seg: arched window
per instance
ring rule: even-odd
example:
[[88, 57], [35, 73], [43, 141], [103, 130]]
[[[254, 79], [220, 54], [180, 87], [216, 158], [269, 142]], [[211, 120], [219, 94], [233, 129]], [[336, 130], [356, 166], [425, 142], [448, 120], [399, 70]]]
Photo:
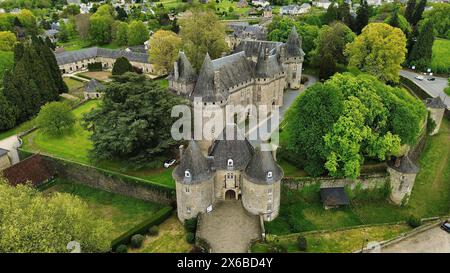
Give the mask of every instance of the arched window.
[[272, 178], [273, 176], [273, 174], [270, 170], [267, 174], [267, 178]]
[[233, 167], [233, 159], [228, 159], [227, 164], [228, 167]]
[[186, 170], [185, 172], [185, 176], [186, 178], [190, 178], [191, 176], [191, 174], [189, 170]]

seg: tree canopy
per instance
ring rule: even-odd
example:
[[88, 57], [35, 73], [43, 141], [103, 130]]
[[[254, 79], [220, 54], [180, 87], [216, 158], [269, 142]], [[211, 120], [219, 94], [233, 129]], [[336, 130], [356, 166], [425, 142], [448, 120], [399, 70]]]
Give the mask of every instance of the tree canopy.
[[447, 3], [433, 3], [433, 9], [424, 12], [424, 20], [432, 22], [438, 36], [445, 38], [450, 39], [450, 5]]
[[126, 57], [120, 57], [118, 58], [117, 58], [113, 66], [112, 73], [112, 75], [121, 75], [127, 72], [133, 72], [133, 67]]
[[26, 185], [11, 186], [0, 176], [0, 253], [38, 253], [42, 252], [53, 253], [68, 253], [67, 244], [72, 241], [80, 242], [82, 252], [107, 252], [110, 248], [110, 242], [108, 238], [108, 233], [111, 228], [111, 223], [95, 218], [86, 204], [78, 198], [68, 194], [55, 193], [50, 196], [46, 196], [38, 190]]
[[423, 26], [420, 27], [419, 34], [417, 38], [417, 41], [413, 44], [412, 49], [408, 57], [408, 63], [415, 66], [420, 69], [424, 69], [428, 68], [431, 62], [432, 54], [432, 49], [434, 40], [434, 36], [435, 32], [433, 26], [433, 22], [430, 20], [426, 20]]
[[16, 35], [13, 33], [9, 31], [0, 31], [0, 51], [12, 51], [16, 42], [17, 42]]
[[110, 43], [112, 39], [112, 28], [114, 21], [111, 8], [109, 5], [106, 4], [99, 7], [95, 13], [89, 18], [89, 38], [92, 44], [97, 44], [101, 45]]
[[59, 136], [66, 132], [69, 132], [73, 127], [75, 123], [76, 119], [74, 115], [71, 110], [70, 106], [65, 103], [61, 102], [50, 102], [52, 103], [47, 103], [41, 107], [41, 109], [37, 117], [37, 125], [39, 126], [40, 130], [47, 134], [54, 136]]
[[349, 66], [353, 66], [363, 71], [371, 74], [375, 76], [379, 79], [386, 82], [398, 82], [401, 65], [405, 61], [406, 47], [406, 38], [404, 34], [400, 29], [392, 27], [384, 23], [370, 23], [365, 27], [360, 35], [351, 43], [347, 45], [346, 54], [349, 58]]
[[169, 72], [173, 69], [173, 65], [178, 55], [178, 53], [181, 47], [181, 39], [174, 32], [170, 31], [163, 30], [159, 30], [153, 34], [150, 40], [150, 51], [149, 49], [150, 60], [154, 65], [156, 70]]
[[108, 159], [121, 160], [125, 159], [136, 167], [142, 167], [156, 157], [164, 154], [177, 143], [171, 137], [170, 129], [175, 119], [170, 117], [173, 105], [185, 104], [180, 98], [163, 89], [154, 81], [148, 79], [143, 75], [138, 75], [134, 73], [127, 73], [120, 76], [114, 76], [114, 81], [107, 86], [101, 107], [94, 110], [85, 116], [83, 126], [93, 133], [91, 137], [93, 145], [92, 156], [98, 159]]
[[399, 155], [401, 144], [413, 145], [422, 131], [427, 112], [422, 102], [413, 98], [405, 89], [390, 87], [380, 82], [372, 76], [365, 74], [355, 76], [349, 73], [335, 75], [323, 84], [316, 84], [306, 90], [293, 104], [286, 115], [287, 150], [300, 158], [306, 171], [312, 175], [319, 175], [327, 171], [331, 176], [356, 178], [360, 173], [360, 167], [366, 159], [384, 160], [391, 155]]
[[149, 39], [149, 32], [146, 25], [141, 21], [133, 21], [129, 24], [128, 29], [128, 36], [127, 34], [128, 45], [132, 46], [135, 45], [142, 45], [143, 43]]

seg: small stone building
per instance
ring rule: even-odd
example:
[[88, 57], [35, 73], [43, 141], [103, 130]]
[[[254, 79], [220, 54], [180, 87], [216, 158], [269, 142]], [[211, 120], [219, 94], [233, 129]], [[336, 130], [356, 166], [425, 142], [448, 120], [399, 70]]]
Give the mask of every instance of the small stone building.
[[419, 171], [419, 169], [412, 161], [407, 155], [388, 162], [388, 166], [387, 171], [389, 172], [390, 176], [391, 191], [390, 198], [391, 201], [398, 205], [402, 205], [407, 204], [415, 182], [416, 176]]
[[227, 138], [221, 138], [214, 142], [205, 156], [197, 142], [192, 140], [187, 148], [182, 153], [180, 164], [173, 170], [173, 177], [176, 183], [176, 190], [178, 218], [182, 221], [195, 217], [200, 213], [204, 213], [214, 208], [216, 202], [222, 200], [242, 200], [243, 207], [250, 213], [256, 215], [262, 215], [267, 222], [278, 216], [280, 203], [280, 188], [283, 171], [273, 158], [272, 152], [262, 151], [258, 148], [254, 148], [246, 139], [242, 138], [231, 139]]
[[85, 83], [84, 88], [84, 96], [86, 100], [91, 99], [96, 99], [101, 98], [103, 91], [104, 93], [105, 87], [105, 86], [95, 79], [91, 79], [91, 80]]
[[11, 164], [11, 163], [10, 159], [8, 155], [9, 151], [5, 149], [0, 148], [0, 170], [2, 170], [8, 168]]
[[350, 202], [349, 198], [346, 192], [344, 187], [328, 187], [324, 188], [320, 189], [321, 202], [322, 202], [325, 209], [337, 208], [341, 206], [347, 206], [351, 203]]
[[156, 74], [151, 63], [149, 61], [149, 55], [146, 53], [134, 52], [129, 50], [115, 49], [109, 49], [96, 47], [87, 48], [73, 51], [66, 51], [55, 53], [55, 56], [60, 70], [62, 74], [73, 73], [79, 71], [87, 70], [88, 64], [100, 62], [102, 65], [103, 69], [112, 69], [116, 59], [120, 57], [124, 57], [128, 59], [133, 66], [141, 69], [143, 73], [152, 74]]
[[440, 97], [439, 96], [434, 98], [429, 98], [425, 100], [425, 104], [429, 112], [430, 118], [434, 121], [436, 126], [432, 132], [430, 132], [430, 135], [434, 135], [438, 133], [439, 131], [446, 107], [446, 106]]

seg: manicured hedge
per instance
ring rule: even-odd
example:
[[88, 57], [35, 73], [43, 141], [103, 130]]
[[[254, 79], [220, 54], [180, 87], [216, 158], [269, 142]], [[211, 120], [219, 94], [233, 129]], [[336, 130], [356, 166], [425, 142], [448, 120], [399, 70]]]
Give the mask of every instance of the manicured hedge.
[[124, 244], [129, 244], [132, 236], [136, 234], [143, 234], [147, 233], [149, 228], [156, 225], [160, 224], [168, 218], [169, 218], [172, 212], [172, 207], [168, 206], [164, 207], [149, 218], [134, 227], [121, 235], [117, 238], [112, 241], [111, 248], [114, 252], [118, 246]]

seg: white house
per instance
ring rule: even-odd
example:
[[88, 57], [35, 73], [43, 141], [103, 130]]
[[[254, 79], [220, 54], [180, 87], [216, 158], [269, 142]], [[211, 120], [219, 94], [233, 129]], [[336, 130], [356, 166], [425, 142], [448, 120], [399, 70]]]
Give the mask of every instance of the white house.
[[280, 10], [280, 14], [283, 15], [295, 15], [304, 14], [308, 12], [311, 8], [311, 5], [307, 3], [305, 3], [300, 6], [298, 5], [294, 5], [282, 6]]
[[328, 9], [328, 8], [331, 4], [332, 3], [328, 0], [316, 0], [318, 1], [314, 1], [313, 4], [314, 6], [319, 7], [324, 9]]

